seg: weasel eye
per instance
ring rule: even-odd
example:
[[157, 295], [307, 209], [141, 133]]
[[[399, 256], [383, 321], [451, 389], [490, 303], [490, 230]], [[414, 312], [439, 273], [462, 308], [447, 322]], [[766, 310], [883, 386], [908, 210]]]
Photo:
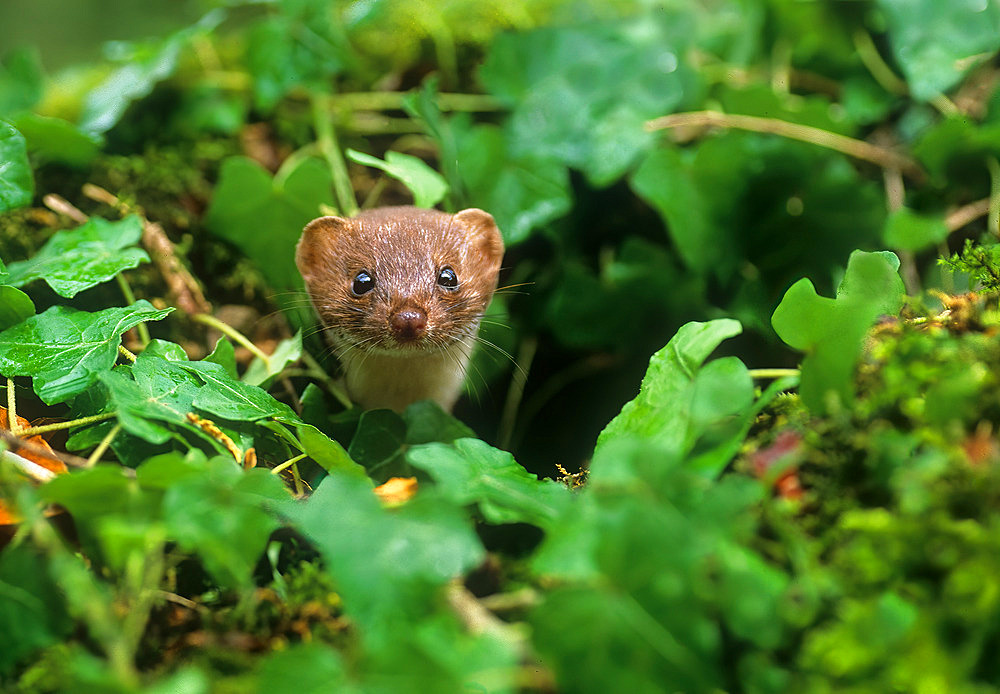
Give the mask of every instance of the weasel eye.
[[359, 296], [365, 294], [374, 289], [375, 283], [374, 279], [369, 274], [367, 271], [361, 271], [355, 277], [352, 284], [352, 291], [354, 295]]
[[456, 289], [458, 286], [458, 279], [454, 270], [449, 267], [444, 267], [439, 272], [437, 280], [438, 285], [446, 289]]

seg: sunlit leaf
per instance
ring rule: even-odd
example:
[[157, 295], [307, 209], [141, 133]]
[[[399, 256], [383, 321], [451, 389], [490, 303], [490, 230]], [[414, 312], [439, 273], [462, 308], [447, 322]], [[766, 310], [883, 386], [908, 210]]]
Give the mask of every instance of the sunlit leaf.
[[423, 208], [432, 208], [443, 199], [449, 187], [442, 176], [417, 157], [389, 150], [384, 161], [370, 155], [348, 148], [345, 153], [349, 159], [358, 163], [380, 169], [390, 176], [400, 181], [410, 190], [414, 197], [414, 205]]
[[34, 182], [30, 165], [27, 157], [25, 139], [13, 126], [0, 120], [0, 213], [29, 204], [33, 196]]

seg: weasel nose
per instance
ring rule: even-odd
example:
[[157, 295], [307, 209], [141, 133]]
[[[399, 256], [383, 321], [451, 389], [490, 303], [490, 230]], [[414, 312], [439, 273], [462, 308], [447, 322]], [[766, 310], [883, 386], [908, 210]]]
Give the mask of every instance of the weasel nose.
[[396, 312], [391, 315], [389, 320], [391, 329], [397, 340], [404, 341], [413, 341], [422, 337], [426, 331], [427, 319], [426, 315], [422, 310], [414, 308], [408, 308]]

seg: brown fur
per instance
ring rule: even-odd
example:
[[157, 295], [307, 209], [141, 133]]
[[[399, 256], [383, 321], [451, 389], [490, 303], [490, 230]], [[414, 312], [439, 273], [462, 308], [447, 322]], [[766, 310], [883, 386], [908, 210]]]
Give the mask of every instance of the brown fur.
[[[411, 402], [432, 397], [448, 410], [457, 398], [481, 317], [493, 296], [504, 249], [502, 238], [491, 215], [479, 209], [466, 209], [454, 215], [411, 207], [387, 207], [364, 212], [352, 219], [325, 216], [312, 221], [306, 226], [297, 248], [296, 261], [318, 313], [342, 359], [349, 394], [360, 406], [402, 409]], [[418, 339], [403, 339], [391, 329], [394, 317], [415, 312], [426, 314], [426, 326]], [[374, 290], [357, 297], [350, 290], [355, 277], [363, 269], [375, 279]], [[456, 272], [459, 287], [450, 292], [437, 285], [438, 272], [447, 265]]]

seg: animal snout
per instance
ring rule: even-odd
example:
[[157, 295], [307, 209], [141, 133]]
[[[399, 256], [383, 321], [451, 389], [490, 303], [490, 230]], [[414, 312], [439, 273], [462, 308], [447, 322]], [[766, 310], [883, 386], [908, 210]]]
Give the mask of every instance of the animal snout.
[[417, 308], [406, 308], [391, 314], [389, 321], [391, 330], [396, 339], [402, 341], [413, 341], [422, 337], [426, 333], [427, 317], [425, 312]]

